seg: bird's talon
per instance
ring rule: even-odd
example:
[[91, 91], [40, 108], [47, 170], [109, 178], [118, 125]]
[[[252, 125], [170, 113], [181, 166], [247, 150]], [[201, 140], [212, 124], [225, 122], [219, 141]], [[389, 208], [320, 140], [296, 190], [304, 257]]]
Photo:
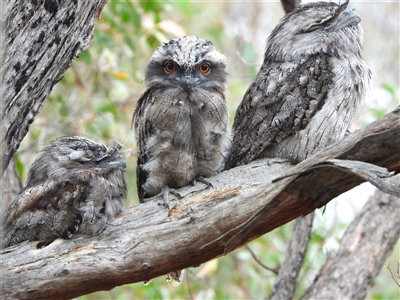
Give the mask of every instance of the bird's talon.
[[199, 181], [203, 183], [209, 187], [214, 188], [213, 184], [208, 180], [201, 176], [198, 178], [198, 182]]
[[174, 189], [170, 189], [170, 193], [174, 195], [175, 196], [180, 199], [184, 197], [178, 192]]

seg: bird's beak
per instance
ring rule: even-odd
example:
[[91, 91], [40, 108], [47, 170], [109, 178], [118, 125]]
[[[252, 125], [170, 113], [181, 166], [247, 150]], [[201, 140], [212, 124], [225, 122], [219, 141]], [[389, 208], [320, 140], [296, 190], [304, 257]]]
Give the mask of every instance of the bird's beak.
[[343, 28], [354, 25], [358, 24], [361, 20], [360, 16], [356, 13], [352, 11], [346, 11], [341, 14], [339, 18], [328, 27], [327, 30], [333, 32], [333, 31], [337, 31]]
[[175, 78], [180, 82], [182, 83], [187, 87], [189, 87], [195, 85], [199, 82], [200, 79], [191, 75], [186, 75], [184, 76]]
[[116, 168], [116, 167], [121, 168], [126, 168], [126, 164], [123, 159], [119, 156], [114, 159], [114, 160], [107, 163], [107, 167], [111, 167]]

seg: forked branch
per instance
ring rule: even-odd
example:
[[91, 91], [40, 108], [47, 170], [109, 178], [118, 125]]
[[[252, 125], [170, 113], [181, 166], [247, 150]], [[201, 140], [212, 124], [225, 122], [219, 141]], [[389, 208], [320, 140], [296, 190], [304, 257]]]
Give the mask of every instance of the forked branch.
[[[107, 290], [119, 285], [141, 281], [159, 276], [174, 270], [195, 266], [225, 254], [278, 227], [300, 216], [305, 215], [326, 204], [334, 197], [365, 181], [366, 177], [359, 174], [374, 174], [373, 183], [379, 187], [382, 182], [380, 177], [389, 177], [400, 170], [400, 107], [369, 126], [350, 135], [343, 140], [320, 152], [294, 167], [288, 163], [278, 159], [266, 159], [226, 171], [211, 178], [214, 189], [206, 188], [203, 183], [179, 190], [183, 198], [173, 202], [170, 211], [159, 205], [162, 200], [157, 198], [152, 201], [131, 208], [112, 222], [101, 235], [92, 238], [69, 240], [57, 240], [39, 251], [32, 242], [11, 251], [1, 254], [2, 264], [1, 279], [4, 298], [33, 299], [71, 298], [99, 290]], [[399, 186], [390, 186], [389, 190], [398, 191]], [[367, 163], [354, 164], [353, 160]]]

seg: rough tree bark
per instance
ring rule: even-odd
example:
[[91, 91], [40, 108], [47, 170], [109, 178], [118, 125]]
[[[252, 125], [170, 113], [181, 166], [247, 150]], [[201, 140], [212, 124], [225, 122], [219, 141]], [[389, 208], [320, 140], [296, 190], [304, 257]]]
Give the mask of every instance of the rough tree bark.
[[[400, 141], [400, 107], [393, 112], [364, 129], [354, 133], [294, 167], [287, 163], [276, 159], [265, 159], [218, 174], [209, 179], [216, 189], [205, 188], [202, 183], [178, 190], [185, 198], [176, 201], [170, 210], [160, 208], [161, 198], [133, 207], [110, 223], [104, 232], [98, 236], [86, 239], [58, 240], [41, 250], [35, 249], [35, 243], [30, 243], [5, 251], [1, 255], [2, 262], [1, 279], [3, 297], [26, 299], [38, 298], [42, 299], [69, 298], [99, 290], [106, 290], [122, 284], [141, 281], [165, 274], [171, 271], [197, 265], [227, 253], [271, 230], [327, 204], [334, 197], [366, 180], [393, 194], [400, 196], [400, 187], [387, 184], [382, 178], [392, 176], [385, 168], [400, 172]], [[371, 268], [380, 270], [381, 265], [376, 262]], [[374, 245], [375, 241], [367, 240]]]
[[92, 38], [95, 22], [99, 18], [101, 11], [107, 0], [83, 1], [79, 0], [69, 1], [49, 0], [45, 1], [34, 0], [28, 1], [14, 0], [2, 1], [2, 23], [3, 59], [0, 71], [2, 82], [1, 134], [0, 139], [2, 146], [1, 175], [7, 167], [9, 162], [29, 129], [29, 125], [33, 122], [53, 87], [70, 65], [72, 60], [78, 56], [89, 44]]
[[[312, 284], [301, 299], [313, 299], [317, 298], [324, 299], [365, 299], [369, 289], [374, 284], [374, 279], [377, 275], [386, 258], [391, 252], [400, 235], [400, 199], [396, 197], [377, 190], [371, 197], [346, 231], [341, 241], [340, 247], [333, 257], [330, 258], [322, 268]], [[388, 180], [395, 185], [400, 186], [400, 175]], [[370, 242], [372, 239], [374, 243]]]
[[[183, 189], [180, 194], [187, 195], [168, 211], [160, 209], [157, 200], [131, 208], [112, 222], [101, 235], [88, 239], [58, 240], [47, 247], [37, 250], [34, 242], [4, 251], [1, 255], [1, 282], [2, 298], [38, 299], [69, 298], [99, 290], [110, 289], [117, 285], [140, 281], [161, 275], [173, 270], [194, 266], [224, 254], [279, 226], [324, 205], [337, 195], [367, 180], [394, 194], [399, 193], [399, 187], [387, 185], [379, 179], [390, 175], [383, 169], [347, 160], [357, 160], [372, 163], [396, 171], [400, 171], [400, 108], [365, 129], [352, 134], [348, 138], [294, 167], [287, 163], [268, 159], [222, 173], [211, 179], [216, 189], [205, 189], [201, 184]], [[2, 121], [3, 172], [54, 85], [76, 56], [89, 44], [96, 20], [107, 0], [85, 1], [34, 0], [25, 2], [10, 0], [3, 3], [4, 36], [2, 45], [6, 45], [1, 69], [2, 83]], [[371, 279], [381, 267], [382, 258], [376, 260], [369, 270]], [[364, 244], [377, 245], [368, 235], [363, 238]], [[335, 274], [334, 265], [330, 264], [330, 271]], [[276, 180], [286, 174], [291, 176]], [[386, 231], [388, 235], [399, 233]], [[362, 275], [355, 273], [355, 279]], [[388, 226], [393, 223], [381, 222]], [[173, 247], [176, 251], [166, 251]], [[360, 280], [356, 285], [363, 284]]]

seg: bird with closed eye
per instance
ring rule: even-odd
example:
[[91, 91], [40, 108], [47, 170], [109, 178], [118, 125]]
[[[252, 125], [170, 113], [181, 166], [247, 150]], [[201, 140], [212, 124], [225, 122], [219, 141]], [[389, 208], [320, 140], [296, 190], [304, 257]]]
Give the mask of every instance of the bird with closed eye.
[[361, 19], [358, 14], [348, 8], [348, 1], [341, 4], [330, 2], [317, 2], [304, 5], [286, 15], [274, 29], [268, 39], [263, 63], [254, 81], [248, 89], [236, 112], [232, 132], [232, 148], [226, 164], [227, 169], [248, 163], [255, 159], [267, 157], [280, 157], [297, 163], [333, 143], [343, 138], [354, 119], [369, 86], [370, 72], [368, 67], [361, 57], [363, 31], [359, 23]]

